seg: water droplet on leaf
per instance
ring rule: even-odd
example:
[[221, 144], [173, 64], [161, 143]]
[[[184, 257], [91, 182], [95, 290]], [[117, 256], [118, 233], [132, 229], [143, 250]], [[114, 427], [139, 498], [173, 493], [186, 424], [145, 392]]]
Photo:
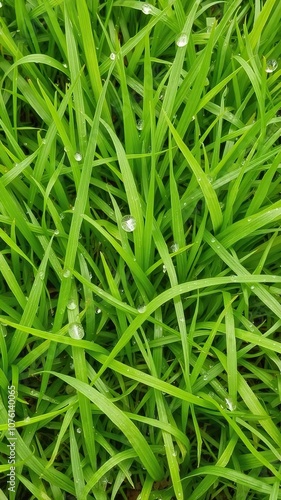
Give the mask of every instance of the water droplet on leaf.
[[82, 155], [80, 154], [82, 153], [76, 152], [74, 156], [75, 160], [77, 161], [81, 161], [82, 159]]
[[139, 119], [137, 122], [136, 126], [139, 131], [143, 130], [144, 123], [143, 120]]
[[67, 309], [72, 310], [74, 310], [77, 306], [77, 305], [74, 300], [71, 300], [67, 305]]
[[175, 252], [179, 250], [179, 245], [175, 242], [170, 246], [170, 250], [172, 253]]
[[187, 35], [183, 34], [179, 36], [176, 42], [176, 45], [179, 47], [185, 47], [187, 45], [188, 41]]
[[130, 215], [127, 215], [123, 217], [121, 223], [121, 227], [127, 232], [132, 232], [135, 230], [136, 226], [136, 222], [135, 218]]
[[142, 12], [146, 15], [148, 15], [152, 13], [152, 9], [150, 4], [144, 3], [141, 10], [142, 10]]
[[84, 337], [85, 333], [83, 327], [80, 323], [71, 323], [69, 326], [69, 331], [68, 329], [69, 335], [70, 337], [74, 339], [81, 339]]
[[278, 65], [277, 61], [275, 59], [271, 59], [267, 61], [266, 70], [265, 68], [266, 73], [270, 73], [269, 74], [273, 72], [277, 69]]

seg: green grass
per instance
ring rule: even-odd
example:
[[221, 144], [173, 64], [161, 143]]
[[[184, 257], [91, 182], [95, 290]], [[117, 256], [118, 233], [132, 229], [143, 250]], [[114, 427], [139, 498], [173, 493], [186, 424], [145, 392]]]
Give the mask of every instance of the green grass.
[[[223, 2], [176, 0], [151, 0], [151, 4], [130, 0], [112, 0], [102, 3], [95, 0], [5, 0], [0, 9], [0, 389], [1, 462], [0, 499], [77, 500], [280, 500], [281, 448], [280, 420], [281, 372], [281, 253], [280, 107], [281, 85], [280, 2], [276, 0], [227, 0]], [[8, 386], [16, 386], [16, 491], [8, 491]], [[123, 218], [130, 214], [135, 220], [135, 230], [126, 233]], [[185, 36], [186, 46], [177, 46], [178, 37]], [[270, 59], [280, 64], [268, 73]], [[74, 331], [82, 337], [75, 339], [68, 334]]]

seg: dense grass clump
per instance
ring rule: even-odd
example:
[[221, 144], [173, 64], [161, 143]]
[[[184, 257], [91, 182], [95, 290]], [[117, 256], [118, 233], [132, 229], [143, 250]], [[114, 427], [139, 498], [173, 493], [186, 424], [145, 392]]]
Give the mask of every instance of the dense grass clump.
[[[280, 0], [228, 0], [219, 3], [206, 0], [151, 0], [151, 4], [132, 0], [5, 0], [0, 6], [0, 277], [1, 499], [77, 500], [200, 500], [280, 500], [281, 458], [280, 414], [281, 242], [281, 178], [280, 107], [281, 87]], [[8, 403], [11, 385], [15, 387], [16, 487], [9, 488], [11, 422], [9, 427]]]

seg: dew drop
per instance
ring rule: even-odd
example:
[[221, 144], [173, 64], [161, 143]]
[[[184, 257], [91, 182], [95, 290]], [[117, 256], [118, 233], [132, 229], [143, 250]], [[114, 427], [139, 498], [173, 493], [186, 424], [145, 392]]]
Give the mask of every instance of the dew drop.
[[253, 284], [250, 288], [252, 289], [250, 290], [254, 290], [255, 288], [255, 286]]
[[176, 42], [176, 45], [179, 47], [185, 47], [187, 45], [188, 41], [187, 35], [183, 34], [179, 36]]
[[211, 241], [213, 243], [216, 241], [215, 238], [212, 238]]
[[39, 278], [42, 280], [44, 280], [45, 275], [44, 271], [39, 271]]
[[162, 269], [164, 274], [165, 273], [167, 272], [167, 269], [165, 265], [164, 264]]
[[82, 155], [80, 154], [82, 153], [76, 152], [74, 156], [75, 160], [77, 161], [81, 161], [82, 159]]
[[81, 428], [77, 428], [76, 432], [79, 434], [83, 433], [82, 432], [82, 429]]
[[173, 457], [176, 457], [177, 456], [177, 452], [175, 450], [172, 454]]
[[174, 242], [170, 247], [170, 252], [173, 252], [171, 253], [175, 252], [179, 250], [179, 247], [178, 243]]
[[116, 54], [112, 52], [109, 57], [110, 57], [110, 58], [113, 62], [116, 58]]
[[236, 407], [233, 403], [233, 402], [231, 398], [225, 398], [226, 407], [229, 411], [233, 411], [237, 408]]
[[137, 122], [136, 127], [139, 131], [143, 130], [144, 124], [144, 123], [142, 119], [139, 119]]
[[57, 236], [59, 235], [59, 230], [57, 229], [54, 230], [54, 235]]
[[130, 215], [127, 215], [123, 217], [121, 221], [121, 226], [124, 231], [128, 232], [132, 232], [135, 230], [136, 226], [136, 222], [135, 218]]
[[70, 300], [68, 304], [67, 305], [67, 309], [72, 310], [74, 310], [77, 306], [77, 305], [74, 300]]
[[0, 8], [4, 7], [3, 6], [3, 3], [1, 1], [0, 3]]
[[71, 273], [69, 269], [65, 269], [63, 272], [63, 277], [65, 278], [69, 278], [71, 275]]
[[64, 213], [60, 213], [59, 218], [60, 216], [60, 220], [63, 220], [65, 218], [65, 214]]
[[26, 422], [30, 421], [30, 417], [28, 416], [23, 420]]
[[208, 380], [208, 375], [206, 374], [203, 375], [203, 380], [206, 381]]
[[83, 338], [85, 333], [83, 328], [81, 324], [79, 323], [71, 323], [69, 326], [69, 331], [68, 329], [69, 335], [70, 337], [74, 339], [81, 339]]
[[100, 314], [102, 312], [100, 308], [97, 308], [95, 312], [96, 314]]
[[150, 4], [144, 3], [141, 10], [142, 10], [142, 12], [146, 15], [148, 15], [152, 13], [152, 8]]
[[146, 310], [146, 306], [145, 304], [141, 304], [137, 309], [139, 313], [144, 313]]
[[278, 65], [277, 61], [275, 59], [271, 59], [267, 61], [266, 70], [265, 68], [266, 73], [270, 74], [271, 73], [275, 71], [277, 69]]

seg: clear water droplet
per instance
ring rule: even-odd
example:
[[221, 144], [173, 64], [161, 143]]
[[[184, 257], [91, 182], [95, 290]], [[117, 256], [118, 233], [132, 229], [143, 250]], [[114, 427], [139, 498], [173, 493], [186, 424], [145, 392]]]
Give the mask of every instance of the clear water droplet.
[[24, 421], [26, 422], [30, 421], [30, 417], [28, 415], [25, 419], [24, 417]]
[[65, 214], [64, 213], [60, 213], [59, 218], [60, 216], [60, 220], [63, 220], [65, 218]]
[[100, 308], [97, 308], [95, 312], [96, 314], [100, 314], [102, 312]]
[[80, 434], [82, 433], [82, 429], [81, 428], [77, 428], [76, 431], [79, 435]]
[[130, 215], [127, 215], [122, 218], [121, 225], [122, 229], [126, 231], [127, 232], [132, 232], [135, 230], [136, 226], [136, 222], [135, 218]]
[[233, 411], [237, 408], [236, 407], [233, 402], [231, 398], [225, 398], [226, 407], [229, 411]]
[[144, 304], [140, 304], [142, 305], [139, 305], [137, 309], [139, 313], [144, 313], [146, 310], [146, 305]]
[[252, 289], [250, 290], [254, 290], [255, 288], [255, 286], [253, 284], [250, 288]]
[[74, 300], [70, 300], [68, 304], [67, 305], [67, 309], [72, 310], [74, 310], [77, 306], [76, 302]]
[[203, 380], [206, 381], [208, 380], [208, 375], [206, 374], [203, 375]]
[[71, 275], [71, 273], [69, 269], [65, 269], [63, 272], [63, 277], [65, 278], [69, 278]]
[[278, 67], [278, 63], [277, 62], [275, 59], [271, 59], [267, 61], [266, 70], [265, 68], [266, 73], [270, 74], [271, 73], [275, 71]]
[[116, 58], [116, 54], [112, 52], [109, 57], [110, 57], [110, 58], [113, 62]]
[[85, 333], [83, 327], [80, 323], [71, 323], [69, 326], [69, 331], [68, 329], [69, 335], [70, 337], [74, 339], [81, 339], [84, 337]]
[[175, 252], [179, 250], [179, 247], [178, 243], [174, 242], [170, 247], [170, 252], [173, 252], [171, 253]]
[[39, 271], [39, 278], [42, 280], [44, 280], [45, 275], [44, 271]]
[[139, 131], [143, 130], [144, 124], [144, 123], [142, 119], [139, 119], [137, 122], [136, 127]]
[[142, 10], [142, 12], [146, 15], [148, 15], [152, 13], [152, 8], [150, 4], [146, 3], [144, 3], [141, 10]]
[[188, 42], [188, 38], [186, 34], [183, 34], [179, 36], [176, 42], [176, 45], [179, 47], [184, 47], [186, 46]]
[[216, 241], [215, 238], [212, 238], [211, 241], [213, 243]]
[[162, 269], [164, 274], [165, 273], [167, 272], [167, 269], [165, 265], [164, 264]]
[[74, 156], [74, 157], [76, 161], [81, 161], [82, 160], [82, 156], [80, 152], [76, 152]]
[[57, 229], [54, 230], [54, 235], [57, 236], [59, 235], [59, 230]]

